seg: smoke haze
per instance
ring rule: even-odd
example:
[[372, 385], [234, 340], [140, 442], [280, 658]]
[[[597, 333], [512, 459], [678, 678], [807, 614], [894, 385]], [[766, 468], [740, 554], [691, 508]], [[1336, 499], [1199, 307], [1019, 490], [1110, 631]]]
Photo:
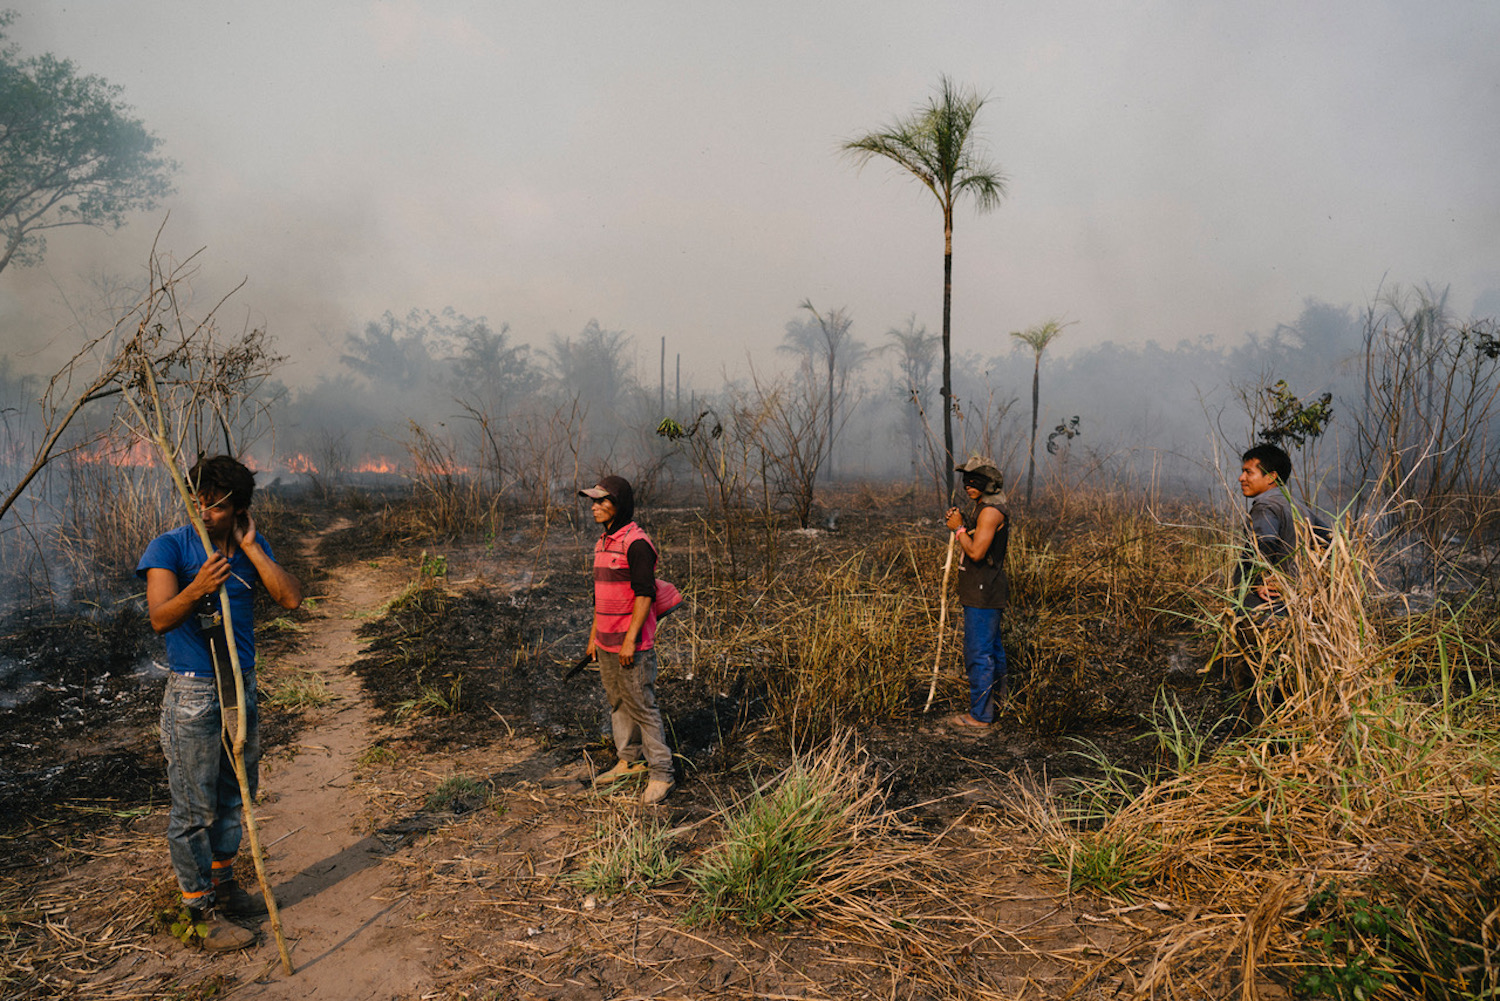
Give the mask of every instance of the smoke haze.
[[[1010, 182], [1005, 204], [985, 217], [961, 208], [955, 231], [954, 348], [992, 375], [1005, 397], [1029, 394], [1030, 356], [1011, 356], [1009, 333], [1057, 316], [1075, 322], [1048, 356], [1062, 361], [1113, 345], [1242, 344], [1300, 316], [1308, 299], [1357, 310], [1389, 280], [1451, 287], [1450, 308], [1462, 316], [1500, 287], [1500, 188], [1492, 180], [1500, 154], [1499, 6], [1491, 4], [907, 3], [539, 5], [392, 2], [21, 2], [9, 36], [27, 55], [50, 51], [113, 83], [181, 167], [161, 248], [179, 257], [206, 247], [196, 288], [206, 300], [247, 279], [225, 322], [266, 327], [290, 359], [280, 377], [302, 390], [348, 377], [347, 338], [384, 315], [451, 308], [542, 352], [590, 327], [624, 333], [638, 382], [655, 388], [660, 338], [666, 338], [669, 397], [679, 353], [686, 383], [704, 392], [786, 359], [774, 351], [802, 299], [849, 311], [857, 338], [873, 347], [910, 315], [934, 332], [941, 322], [941, 217], [929, 194], [877, 162], [858, 170], [837, 154], [841, 140], [884, 125], [928, 98], [941, 73], [990, 95], [978, 128]], [[137, 281], [164, 211], [114, 232], [58, 231], [42, 267], [0, 272], [0, 347], [21, 370], [47, 372], [61, 360], [104, 283]]]

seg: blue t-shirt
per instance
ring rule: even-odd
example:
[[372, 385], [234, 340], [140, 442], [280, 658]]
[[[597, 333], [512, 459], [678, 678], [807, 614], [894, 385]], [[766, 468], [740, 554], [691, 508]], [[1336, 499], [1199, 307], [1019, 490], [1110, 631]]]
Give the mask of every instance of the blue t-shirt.
[[[149, 544], [136, 569], [137, 576], [145, 580], [149, 569], [167, 569], [174, 573], [180, 590], [190, 584], [208, 557], [194, 526], [187, 525], [162, 534]], [[253, 614], [254, 588], [260, 581], [254, 565], [241, 549], [230, 560], [231, 574], [227, 581], [235, 638], [242, 670], [248, 676], [253, 672], [255, 661]], [[196, 609], [180, 625], [164, 634], [169, 667], [176, 672], [196, 677], [213, 678], [213, 659], [208, 640], [200, 628]], [[258, 542], [268, 558], [275, 559], [269, 543], [257, 533]], [[211, 598], [215, 610], [220, 602], [216, 592]]]

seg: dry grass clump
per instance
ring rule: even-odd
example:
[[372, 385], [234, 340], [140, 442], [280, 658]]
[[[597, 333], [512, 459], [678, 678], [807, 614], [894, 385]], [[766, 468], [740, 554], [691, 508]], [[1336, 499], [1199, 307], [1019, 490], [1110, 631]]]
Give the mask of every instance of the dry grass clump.
[[912, 536], [881, 539], [833, 563], [822, 546], [784, 553], [777, 575], [768, 583], [740, 580], [717, 580], [691, 566], [683, 582], [694, 612], [674, 625], [690, 647], [692, 663], [711, 683], [728, 687], [749, 684], [765, 698], [772, 721], [792, 735], [797, 746], [810, 746], [829, 737], [839, 726], [857, 723], [881, 725], [903, 720], [918, 709], [931, 671], [931, 645], [936, 642], [941, 555], [938, 541]]
[[1303, 547], [1295, 574], [1275, 575], [1286, 601], [1286, 614], [1221, 622], [1224, 642], [1250, 663], [1263, 722], [1183, 774], [1151, 784], [1091, 830], [1053, 825], [1053, 857], [1093, 855], [1101, 844], [1118, 846], [1137, 868], [1130, 890], [1192, 902], [1190, 918], [1140, 943], [1148, 959], [1137, 988], [1164, 997], [1259, 995], [1258, 977], [1269, 973], [1305, 991], [1343, 997], [1491, 997], [1500, 987], [1500, 721], [1490, 694], [1425, 700], [1400, 680], [1425, 651], [1446, 651], [1449, 659], [1465, 650], [1462, 619], [1431, 616], [1400, 622], [1377, 622], [1372, 618], [1373, 560], [1367, 541], [1340, 531], [1327, 547]]
[[773, 717], [788, 723], [793, 733], [823, 737], [845, 722], [885, 723], [905, 717], [912, 709], [914, 693], [920, 686], [923, 664], [913, 661], [912, 648], [935, 633], [931, 596], [913, 591], [904, 579], [906, 566], [876, 554], [872, 561], [860, 553], [818, 574], [800, 593], [787, 594], [774, 610], [764, 645], [773, 652], [764, 675]]
[[408, 438], [403, 441], [410, 460], [410, 497], [398, 504], [386, 507], [381, 514], [381, 531], [386, 537], [404, 539], [431, 539], [450, 538], [465, 534], [493, 535], [501, 521], [501, 496], [497, 491], [487, 488], [469, 469], [453, 444], [411, 421]]
[[838, 900], [839, 893], [823, 896], [819, 886], [833, 874], [836, 859], [860, 840], [878, 832], [883, 795], [872, 768], [844, 734], [809, 759], [798, 757], [780, 776], [725, 813], [723, 838], [687, 873], [697, 898], [688, 914], [689, 921], [733, 920], [749, 929], [812, 916], [815, 900]]
[[1092, 496], [1086, 517], [1078, 513], [1082, 501], [1075, 497], [1069, 521], [1019, 519], [1010, 537], [1008, 563], [1012, 604], [1006, 615], [1007, 652], [1013, 676], [1011, 706], [1026, 729], [1036, 732], [1067, 733], [1096, 710], [1093, 701], [1111, 678], [1133, 669], [1126, 665], [1150, 657], [1154, 640], [1178, 631], [1183, 617], [1192, 613], [1191, 593], [1222, 572], [1222, 555], [1214, 552], [1209, 531], [1162, 523], [1152, 512], [1109, 495]]
[[170, 483], [162, 471], [153, 467], [117, 465], [103, 462], [87, 463], [72, 461], [66, 467], [68, 482], [66, 509], [59, 530], [60, 549], [75, 576], [88, 573], [91, 566], [132, 569], [152, 538], [182, 522], [180, 505], [170, 491]]
[[661, 818], [653, 816], [644, 819], [629, 813], [611, 812], [595, 826], [593, 840], [584, 854], [579, 869], [564, 875], [563, 879], [586, 892], [606, 898], [629, 893], [644, 893], [676, 878], [684, 863], [676, 843], [676, 833]]
[[972, 910], [983, 901], [987, 887], [976, 871], [963, 871], [943, 832], [935, 837], [908, 825], [886, 807], [885, 791], [875, 766], [848, 731], [840, 731], [813, 754], [795, 757], [790, 766], [743, 801], [724, 809], [721, 834], [685, 869], [691, 895], [686, 917], [692, 923], [730, 922], [747, 929], [783, 926], [792, 921], [813, 921], [821, 937], [869, 948], [890, 958], [893, 980], [949, 989], [966, 979], [960, 968], [994, 928]]

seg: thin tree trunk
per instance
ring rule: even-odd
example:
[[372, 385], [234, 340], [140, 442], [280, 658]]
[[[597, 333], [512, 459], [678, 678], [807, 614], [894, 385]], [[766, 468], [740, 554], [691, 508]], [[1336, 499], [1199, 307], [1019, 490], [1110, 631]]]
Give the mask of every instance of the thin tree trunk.
[[944, 436], [946, 464], [947, 503], [952, 504], [954, 495], [955, 469], [952, 418], [953, 405], [951, 343], [952, 242], [952, 212], [950, 207], [945, 206], [945, 227], [944, 282], [942, 322], [943, 384], [941, 393], [944, 407]]
[[1040, 352], [1038, 352], [1034, 371], [1032, 401], [1032, 414], [1030, 442], [1028, 456], [1028, 467], [1026, 493], [1026, 505], [1030, 507], [1033, 495], [1033, 486], [1035, 463], [1035, 444], [1038, 427], [1039, 395], [1039, 374]]
[[834, 477], [834, 465], [833, 450], [835, 417], [834, 406], [834, 390], [836, 359], [834, 352], [830, 349], [828, 364], [828, 376], [827, 427], [828, 447], [825, 478], [825, 483], [831, 483]]

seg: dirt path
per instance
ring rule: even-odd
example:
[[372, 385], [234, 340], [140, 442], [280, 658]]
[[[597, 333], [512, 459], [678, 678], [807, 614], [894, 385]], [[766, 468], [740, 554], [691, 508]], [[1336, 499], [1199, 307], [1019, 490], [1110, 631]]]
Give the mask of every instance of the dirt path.
[[[260, 810], [272, 881], [297, 975], [284, 977], [278, 964], [266, 979], [241, 989], [240, 995], [268, 998], [388, 998], [391, 984], [415, 984], [423, 969], [401, 921], [402, 899], [384, 896], [387, 873], [377, 863], [390, 852], [388, 844], [370, 833], [368, 797], [353, 781], [360, 758], [381, 736], [356, 679], [348, 669], [362, 649], [356, 630], [401, 586], [402, 576], [394, 569], [356, 562], [331, 571], [319, 603], [322, 614], [286, 667], [319, 675], [333, 699], [295, 745], [269, 757], [263, 768], [264, 800]], [[247, 966], [262, 967], [277, 956], [268, 921], [261, 926], [262, 942], [245, 956]], [[328, 529], [330, 533], [348, 526], [341, 522]]]

